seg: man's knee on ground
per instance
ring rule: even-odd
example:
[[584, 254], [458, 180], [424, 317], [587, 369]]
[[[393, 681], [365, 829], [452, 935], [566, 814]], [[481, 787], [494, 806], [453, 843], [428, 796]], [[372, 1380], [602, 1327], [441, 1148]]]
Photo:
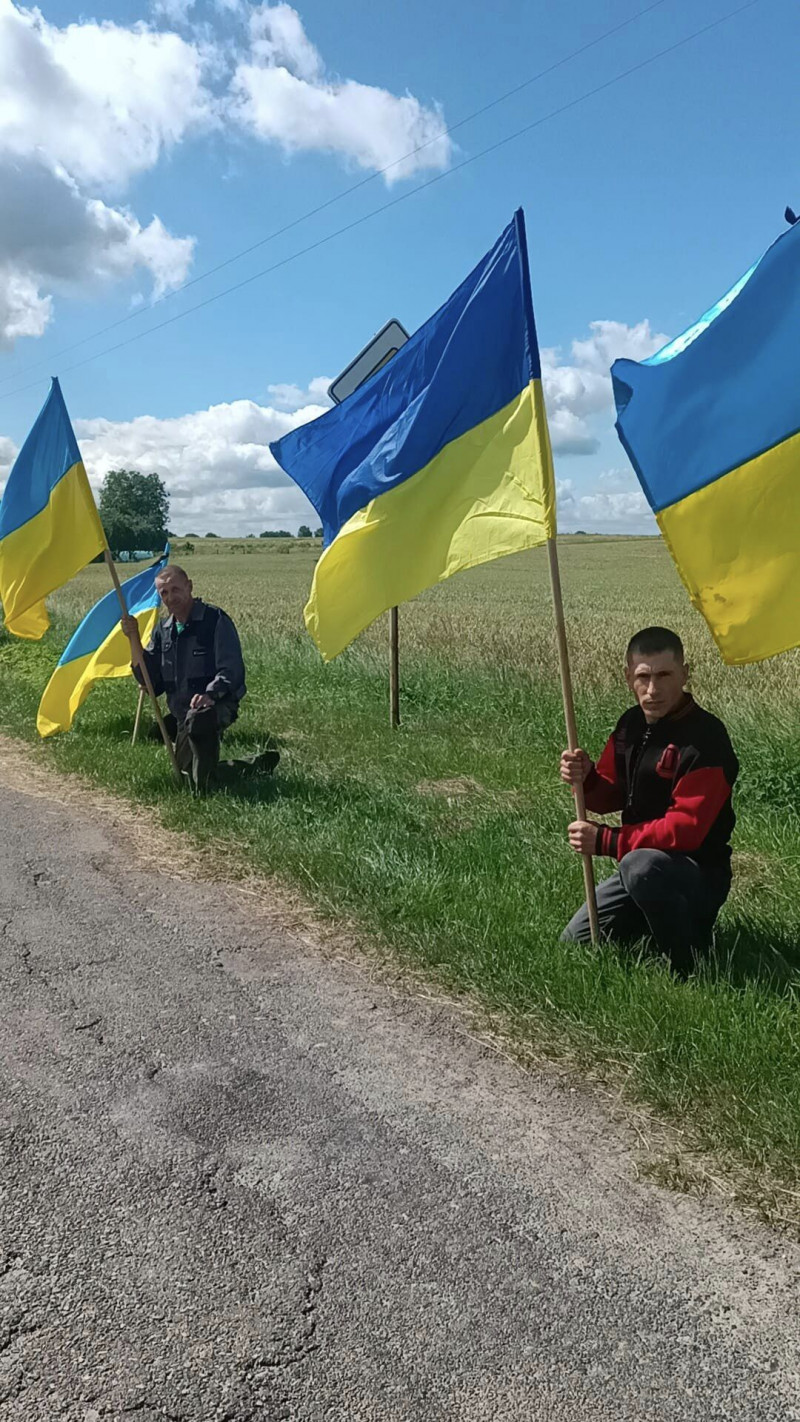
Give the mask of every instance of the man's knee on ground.
[[560, 942], [584, 942], [591, 941], [591, 934], [588, 915], [585, 908], [578, 911], [564, 929], [560, 937]]

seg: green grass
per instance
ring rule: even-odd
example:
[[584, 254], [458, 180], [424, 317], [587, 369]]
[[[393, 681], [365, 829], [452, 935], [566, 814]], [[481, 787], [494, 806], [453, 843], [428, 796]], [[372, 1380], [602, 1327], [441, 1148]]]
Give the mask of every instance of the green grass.
[[[581, 867], [564, 842], [571, 802], [555, 773], [564, 733], [544, 555], [532, 552], [452, 580], [401, 611], [402, 729], [389, 730], [385, 625], [378, 625], [330, 667], [323, 667], [302, 626], [302, 607], [318, 550], [312, 545], [199, 543], [186, 564], [199, 592], [229, 609], [243, 631], [250, 693], [228, 744], [249, 750], [272, 733], [283, 747], [280, 774], [264, 788], [197, 801], [172, 790], [162, 749], [149, 743], [128, 746], [135, 700], [133, 683], [109, 683], [95, 689], [70, 735], [51, 739], [38, 752], [47, 763], [76, 771], [134, 801], [156, 805], [166, 826], [187, 831], [201, 844], [220, 843], [247, 868], [283, 877], [330, 917], [356, 923], [403, 961], [432, 973], [451, 989], [466, 990], [507, 1021], [516, 1037], [592, 1069], [680, 1128], [688, 1146], [720, 1156], [731, 1176], [792, 1190], [800, 1173], [800, 1028], [797, 999], [800, 954], [800, 758], [796, 755], [800, 659], [794, 654], [757, 668], [725, 669], [657, 540], [564, 539], [561, 552], [581, 741], [596, 754], [627, 700], [619, 667], [626, 638], [638, 625], [663, 621], [685, 634], [699, 699], [726, 719], [742, 763], [737, 808], [735, 889], [721, 919], [715, 956], [697, 980], [682, 985], [649, 958], [559, 944], [559, 933], [581, 898]], [[53, 632], [38, 646], [0, 638], [0, 727], [32, 740], [38, 696], [76, 618], [105, 588], [105, 569], [92, 566], [53, 601]]]

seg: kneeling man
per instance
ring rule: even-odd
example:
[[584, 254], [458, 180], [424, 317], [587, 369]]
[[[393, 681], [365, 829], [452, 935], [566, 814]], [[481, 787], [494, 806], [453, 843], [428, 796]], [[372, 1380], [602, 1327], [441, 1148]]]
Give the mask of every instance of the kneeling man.
[[[246, 693], [244, 665], [239, 637], [233, 621], [224, 611], [193, 596], [193, 584], [182, 568], [169, 564], [154, 580], [168, 616], [157, 624], [150, 643], [143, 653], [156, 696], [165, 693], [170, 713], [165, 722], [174, 740], [178, 767], [189, 774], [195, 789], [209, 789], [217, 774], [221, 733], [237, 719], [239, 704]], [[131, 616], [122, 618], [122, 628], [134, 644], [139, 640], [138, 622]], [[132, 668], [140, 685], [143, 680], [138, 666]]]
[[[681, 975], [690, 973], [698, 953], [709, 943], [716, 916], [727, 897], [731, 885], [730, 840], [735, 821], [731, 797], [739, 766], [725, 727], [684, 690], [688, 676], [682, 643], [676, 633], [653, 626], [634, 635], [627, 649], [625, 678], [638, 704], [623, 714], [596, 766], [582, 749], [561, 756], [561, 779], [571, 785], [583, 784], [587, 808], [598, 814], [622, 811], [619, 829], [580, 820], [569, 826], [571, 848], [582, 854], [608, 856], [619, 861], [619, 871], [597, 886], [598, 917], [602, 936], [622, 943], [649, 936]], [[588, 914], [585, 906], [577, 912], [562, 935], [565, 940], [590, 941]]]

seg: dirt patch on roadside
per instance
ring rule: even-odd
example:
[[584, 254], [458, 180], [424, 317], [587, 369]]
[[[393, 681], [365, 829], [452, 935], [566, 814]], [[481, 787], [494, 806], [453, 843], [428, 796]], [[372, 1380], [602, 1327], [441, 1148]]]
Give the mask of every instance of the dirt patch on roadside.
[[438, 780], [423, 780], [416, 785], [417, 793], [428, 796], [441, 797], [450, 799], [485, 794], [485, 789], [476, 781], [470, 777], [455, 777], [457, 778]]

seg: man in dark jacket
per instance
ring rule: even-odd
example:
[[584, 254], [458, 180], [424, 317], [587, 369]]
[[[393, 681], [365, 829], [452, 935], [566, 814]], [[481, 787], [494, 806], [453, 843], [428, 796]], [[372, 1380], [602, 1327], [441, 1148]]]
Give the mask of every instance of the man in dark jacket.
[[[562, 753], [560, 778], [570, 785], [583, 784], [587, 809], [599, 814], [622, 811], [619, 828], [578, 820], [569, 826], [569, 844], [578, 853], [611, 857], [619, 862], [619, 871], [601, 883], [596, 891], [601, 935], [622, 943], [650, 936], [680, 974], [690, 972], [699, 951], [708, 944], [716, 917], [727, 897], [731, 882], [731, 836], [735, 821], [731, 797], [739, 766], [724, 725], [714, 716], [701, 708], [684, 689], [688, 676], [682, 643], [674, 632], [654, 626], [636, 634], [628, 645], [625, 676], [638, 704], [623, 714], [596, 766], [583, 750]], [[585, 906], [577, 912], [563, 934], [565, 940], [590, 941], [588, 916]]]
[[[156, 695], [165, 694], [170, 714], [164, 719], [173, 738], [179, 768], [189, 774], [196, 790], [207, 790], [217, 776], [221, 734], [237, 719], [240, 702], [246, 693], [245, 672], [239, 636], [232, 620], [224, 611], [193, 596], [193, 584], [182, 568], [170, 564], [156, 577], [155, 584], [169, 616], [157, 625], [144, 656]], [[125, 616], [122, 620], [123, 631], [135, 642], [139, 639], [137, 619]], [[142, 682], [140, 670], [134, 665], [134, 675]], [[277, 753], [272, 753], [272, 764], [278, 760]]]

